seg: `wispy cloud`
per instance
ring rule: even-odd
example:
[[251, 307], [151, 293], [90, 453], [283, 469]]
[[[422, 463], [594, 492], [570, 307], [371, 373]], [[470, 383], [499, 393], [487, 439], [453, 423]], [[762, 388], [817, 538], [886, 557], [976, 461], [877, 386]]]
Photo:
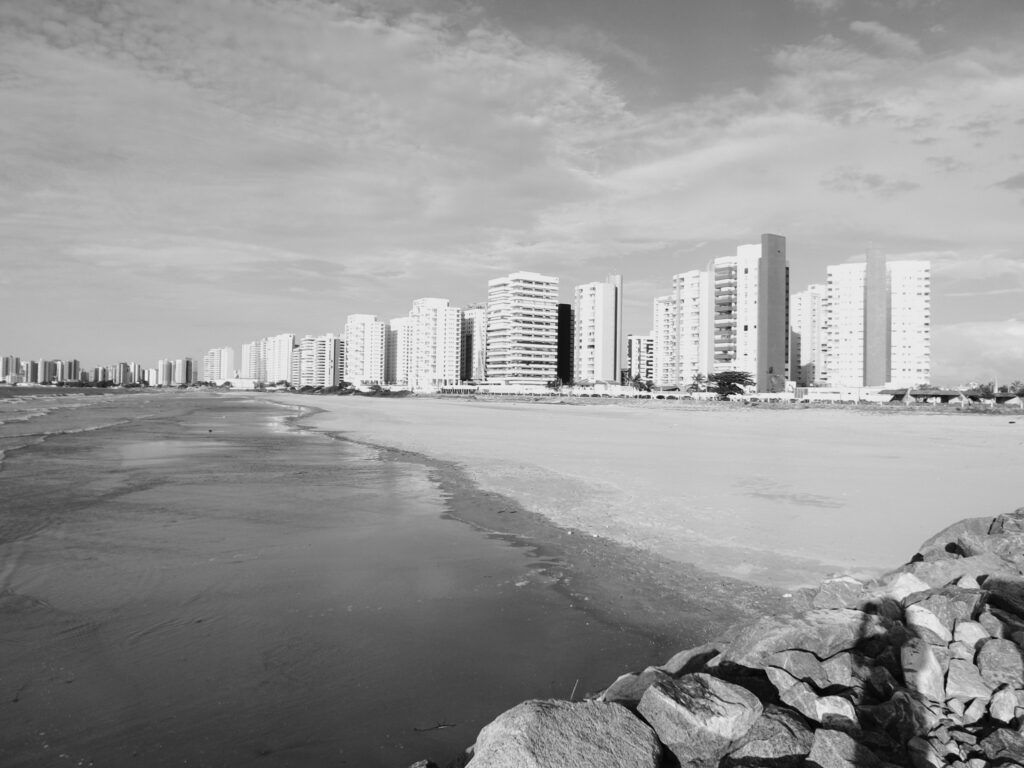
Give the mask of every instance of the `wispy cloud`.
[[1017, 190], [1024, 189], [1024, 172], [1021, 172], [996, 183], [996, 186], [1011, 190]]
[[797, 6], [812, 9], [820, 13], [826, 13], [834, 11], [840, 8], [843, 4], [843, 0], [794, 0]]
[[919, 56], [922, 51], [919, 43], [911, 37], [897, 32], [876, 21], [855, 21], [850, 24], [850, 29], [854, 32], [865, 37], [886, 52], [904, 56]]

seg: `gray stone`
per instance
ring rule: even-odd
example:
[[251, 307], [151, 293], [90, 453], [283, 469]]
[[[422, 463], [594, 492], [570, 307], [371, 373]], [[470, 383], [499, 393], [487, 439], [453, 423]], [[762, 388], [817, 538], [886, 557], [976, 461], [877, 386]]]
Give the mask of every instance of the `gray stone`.
[[903, 567], [908, 572], [920, 578], [931, 587], [937, 588], [952, 583], [967, 574], [977, 579], [980, 575], [1000, 574], [1016, 575], [1017, 572], [1013, 565], [997, 555], [987, 553], [977, 556], [945, 560], [916, 562]]
[[1024, 683], [1024, 661], [1020, 647], [1010, 640], [1000, 639], [991, 639], [983, 643], [977, 655], [977, 665], [983, 678], [994, 686], [998, 686], [1004, 683], [1008, 683], [1015, 687], [1021, 687]]
[[814, 734], [811, 750], [804, 764], [810, 768], [881, 768], [882, 762], [871, 750], [858, 743], [849, 735], [840, 731], [819, 728]]
[[1005, 513], [994, 518], [988, 530], [988, 534], [997, 534], [1017, 532], [1024, 532], [1024, 506], [1009, 513]]
[[722, 651], [729, 644], [715, 643], [709, 643], [677, 653], [659, 668], [671, 676], [678, 676], [692, 672], [703, 671], [704, 666]]
[[1017, 707], [1017, 696], [1011, 688], [1006, 687], [1002, 687], [993, 694], [989, 706], [989, 714], [993, 719], [1009, 725], [1014, 718]]
[[949, 549], [957, 549], [957, 539], [964, 533], [988, 534], [995, 522], [995, 518], [989, 517], [968, 518], [957, 522], [937, 533], [921, 544], [917, 551], [927, 559], [941, 557], [948, 554]]
[[795, 679], [807, 682], [819, 689], [827, 688], [830, 683], [827, 673], [821, 661], [813, 654], [807, 651], [799, 650], [786, 650], [772, 655], [767, 661], [768, 667], [776, 667], [785, 671]]
[[951, 623], [948, 628], [936, 614], [919, 604], [915, 604], [905, 607], [905, 622], [911, 634], [921, 638], [934, 645], [945, 645], [952, 640]]
[[867, 680], [870, 674], [868, 670], [869, 665], [867, 660], [859, 654], [848, 652], [842, 652], [821, 662], [822, 668], [829, 684], [833, 686], [852, 687], [859, 685], [861, 681], [855, 673], [855, 668], [860, 673], [860, 678]]
[[1012, 760], [1019, 764], [1024, 757], [1024, 734], [1006, 729], [997, 729], [981, 741], [980, 745], [986, 756], [991, 761]]
[[770, 704], [743, 738], [740, 746], [724, 757], [721, 763], [723, 768], [756, 768], [767, 765], [777, 768], [797, 768], [803, 764], [804, 757], [810, 752], [813, 735], [805, 720], [794, 712]]
[[974, 534], [964, 534], [959, 537], [958, 542], [964, 554], [971, 556], [989, 553], [996, 555], [1019, 566], [1024, 560], [1024, 532], [1012, 532], [1000, 534], [981, 536]]
[[974, 576], [966, 575], [956, 581], [957, 586], [966, 589], [979, 589], [980, 585], [978, 581]]
[[656, 682], [672, 679], [670, 675], [658, 668], [648, 667], [639, 674], [632, 674], [622, 675], [600, 695], [599, 700], [604, 702], [617, 703], [635, 709], [647, 688]]
[[959, 621], [955, 624], [953, 637], [955, 641], [962, 642], [973, 650], [976, 650], [980, 642], [988, 639], [990, 635], [983, 625], [975, 621]]
[[428, 760], [420, 760], [408, 767], [411, 768], [440, 768], [437, 764], [432, 761]]
[[817, 609], [840, 608], [851, 608], [856, 607], [865, 590], [865, 586], [861, 581], [849, 576], [844, 576], [823, 581], [820, 587], [812, 600], [812, 606]]
[[854, 647], [862, 640], [886, 635], [893, 625], [891, 621], [880, 616], [850, 609], [813, 610], [797, 618], [781, 618], [767, 617], [743, 628], [723, 656], [726, 661], [751, 668], [764, 668], [772, 655], [781, 651], [798, 649], [808, 651], [820, 658], [826, 658]]
[[862, 722], [867, 726], [876, 725], [904, 742], [916, 734], [929, 732], [940, 724], [940, 718], [928, 708], [923, 700], [903, 688], [895, 692], [890, 699], [877, 705], [861, 706], [858, 711]]
[[859, 723], [852, 702], [837, 696], [821, 696], [807, 683], [797, 679], [779, 667], [769, 667], [766, 671], [770, 680], [776, 688], [782, 701], [812, 721], [824, 724], [832, 724], [845, 728], [855, 726]]
[[930, 589], [930, 585], [926, 582], [911, 573], [905, 572], [898, 572], [883, 578], [883, 587], [880, 594], [891, 597], [897, 601], [901, 601], [912, 594]]
[[984, 611], [977, 618], [978, 623], [982, 625], [990, 637], [997, 638], [1002, 638], [1009, 637], [1011, 631], [1009, 627], [1005, 624], [997, 617], [989, 611]]
[[973, 699], [982, 699], [986, 701], [990, 698], [993, 688], [982, 676], [975, 665], [968, 661], [953, 658], [950, 662], [945, 687], [945, 698], [967, 701]]
[[965, 724], [970, 725], [976, 723], [985, 717], [987, 709], [988, 698], [979, 698], [973, 700], [964, 711], [963, 720]]
[[955, 641], [948, 646], [951, 659], [957, 659], [967, 661], [973, 663], [976, 653], [975, 649], [962, 642]]
[[945, 760], [928, 740], [920, 736], [915, 736], [908, 741], [907, 749], [912, 765], [916, 768], [942, 768], [945, 764]]
[[907, 687], [934, 702], [941, 702], [945, 700], [945, 688], [943, 680], [943, 671], [932, 647], [921, 638], [911, 638], [901, 648], [901, 663], [904, 679]]
[[662, 743], [675, 754], [683, 768], [699, 768], [717, 766], [719, 761], [750, 729], [763, 712], [762, 704], [755, 696], [744, 688], [702, 673], [693, 673], [672, 681], [655, 684], [646, 691], [637, 709], [654, 729]]
[[[989, 602], [993, 605], [1015, 614], [1020, 620], [1024, 620], [1024, 578], [1001, 575], [994, 575], [984, 580], [983, 585], [985, 590], [989, 592]], [[1024, 533], [1021, 534], [1020, 552], [1024, 555]]]
[[534, 700], [525, 702], [507, 711], [483, 728], [477, 738], [474, 755], [469, 764], [473, 768], [613, 768], [629, 766], [656, 768], [661, 758], [661, 748], [653, 731], [622, 706], [594, 701], [575, 702]]

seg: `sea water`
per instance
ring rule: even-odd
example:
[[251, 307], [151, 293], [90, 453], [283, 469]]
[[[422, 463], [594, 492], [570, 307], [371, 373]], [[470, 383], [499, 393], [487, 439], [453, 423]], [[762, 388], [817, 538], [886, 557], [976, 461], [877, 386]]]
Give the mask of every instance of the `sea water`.
[[297, 409], [212, 394], [134, 394], [0, 399], [0, 764], [7, 766], [405, 766], [422, 757], [444, 762], [472, 743], [480, 726], [524, 698], [577, 697], [674, 650], [665, 638], [607, 622], [553, 584], [544, 561], [532, 550], [486, 534], [447, 515], [441, 493], [423, 465], [294, 426]]

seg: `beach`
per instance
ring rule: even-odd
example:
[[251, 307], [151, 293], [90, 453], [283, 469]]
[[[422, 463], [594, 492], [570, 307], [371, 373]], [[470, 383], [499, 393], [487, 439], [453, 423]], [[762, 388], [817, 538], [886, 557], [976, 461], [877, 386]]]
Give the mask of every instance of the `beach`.
[[519, 402], [415, 397], [397, 398], [264, 395], [278, 402], [307, 405], [320, 411], [300, 421], [307, 427], [340, 434], [359, 442], [413, 452], [456, 464], [483, 490], [509, 497], [564, 529], [603, 538], [715, 574], [782, 589], [812, 584], [835, 572], [871, 578], [904, 562], [927, 535], [965, 517], [999, 514], [1017, 508], [1024, 496], [1019, 464], [1024, 437], [1024, 419], [1011, 414], [921, 412], [901, 408], [758, 408], [721, 404]]

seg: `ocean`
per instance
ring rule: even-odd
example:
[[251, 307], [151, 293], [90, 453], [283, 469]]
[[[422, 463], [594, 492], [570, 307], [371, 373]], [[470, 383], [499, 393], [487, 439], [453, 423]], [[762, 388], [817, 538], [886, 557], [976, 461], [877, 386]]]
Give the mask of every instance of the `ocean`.
[[444, 763], [473, 742], [479, 729], [506, 708], [528, 698], [578, 698], [685, 646], [686, 627], [663, 631], [616, 620], [564, 586], [570, 563], [520, 537], [495, 534], [452, 514], [453, 500], [428, 462], [302, 428], [302, 410], [234, 395], [166, 392], [28, 397], [4, 388], [0, 401], [0, 760], [3, 766], [405, 766], [425, 757]]

